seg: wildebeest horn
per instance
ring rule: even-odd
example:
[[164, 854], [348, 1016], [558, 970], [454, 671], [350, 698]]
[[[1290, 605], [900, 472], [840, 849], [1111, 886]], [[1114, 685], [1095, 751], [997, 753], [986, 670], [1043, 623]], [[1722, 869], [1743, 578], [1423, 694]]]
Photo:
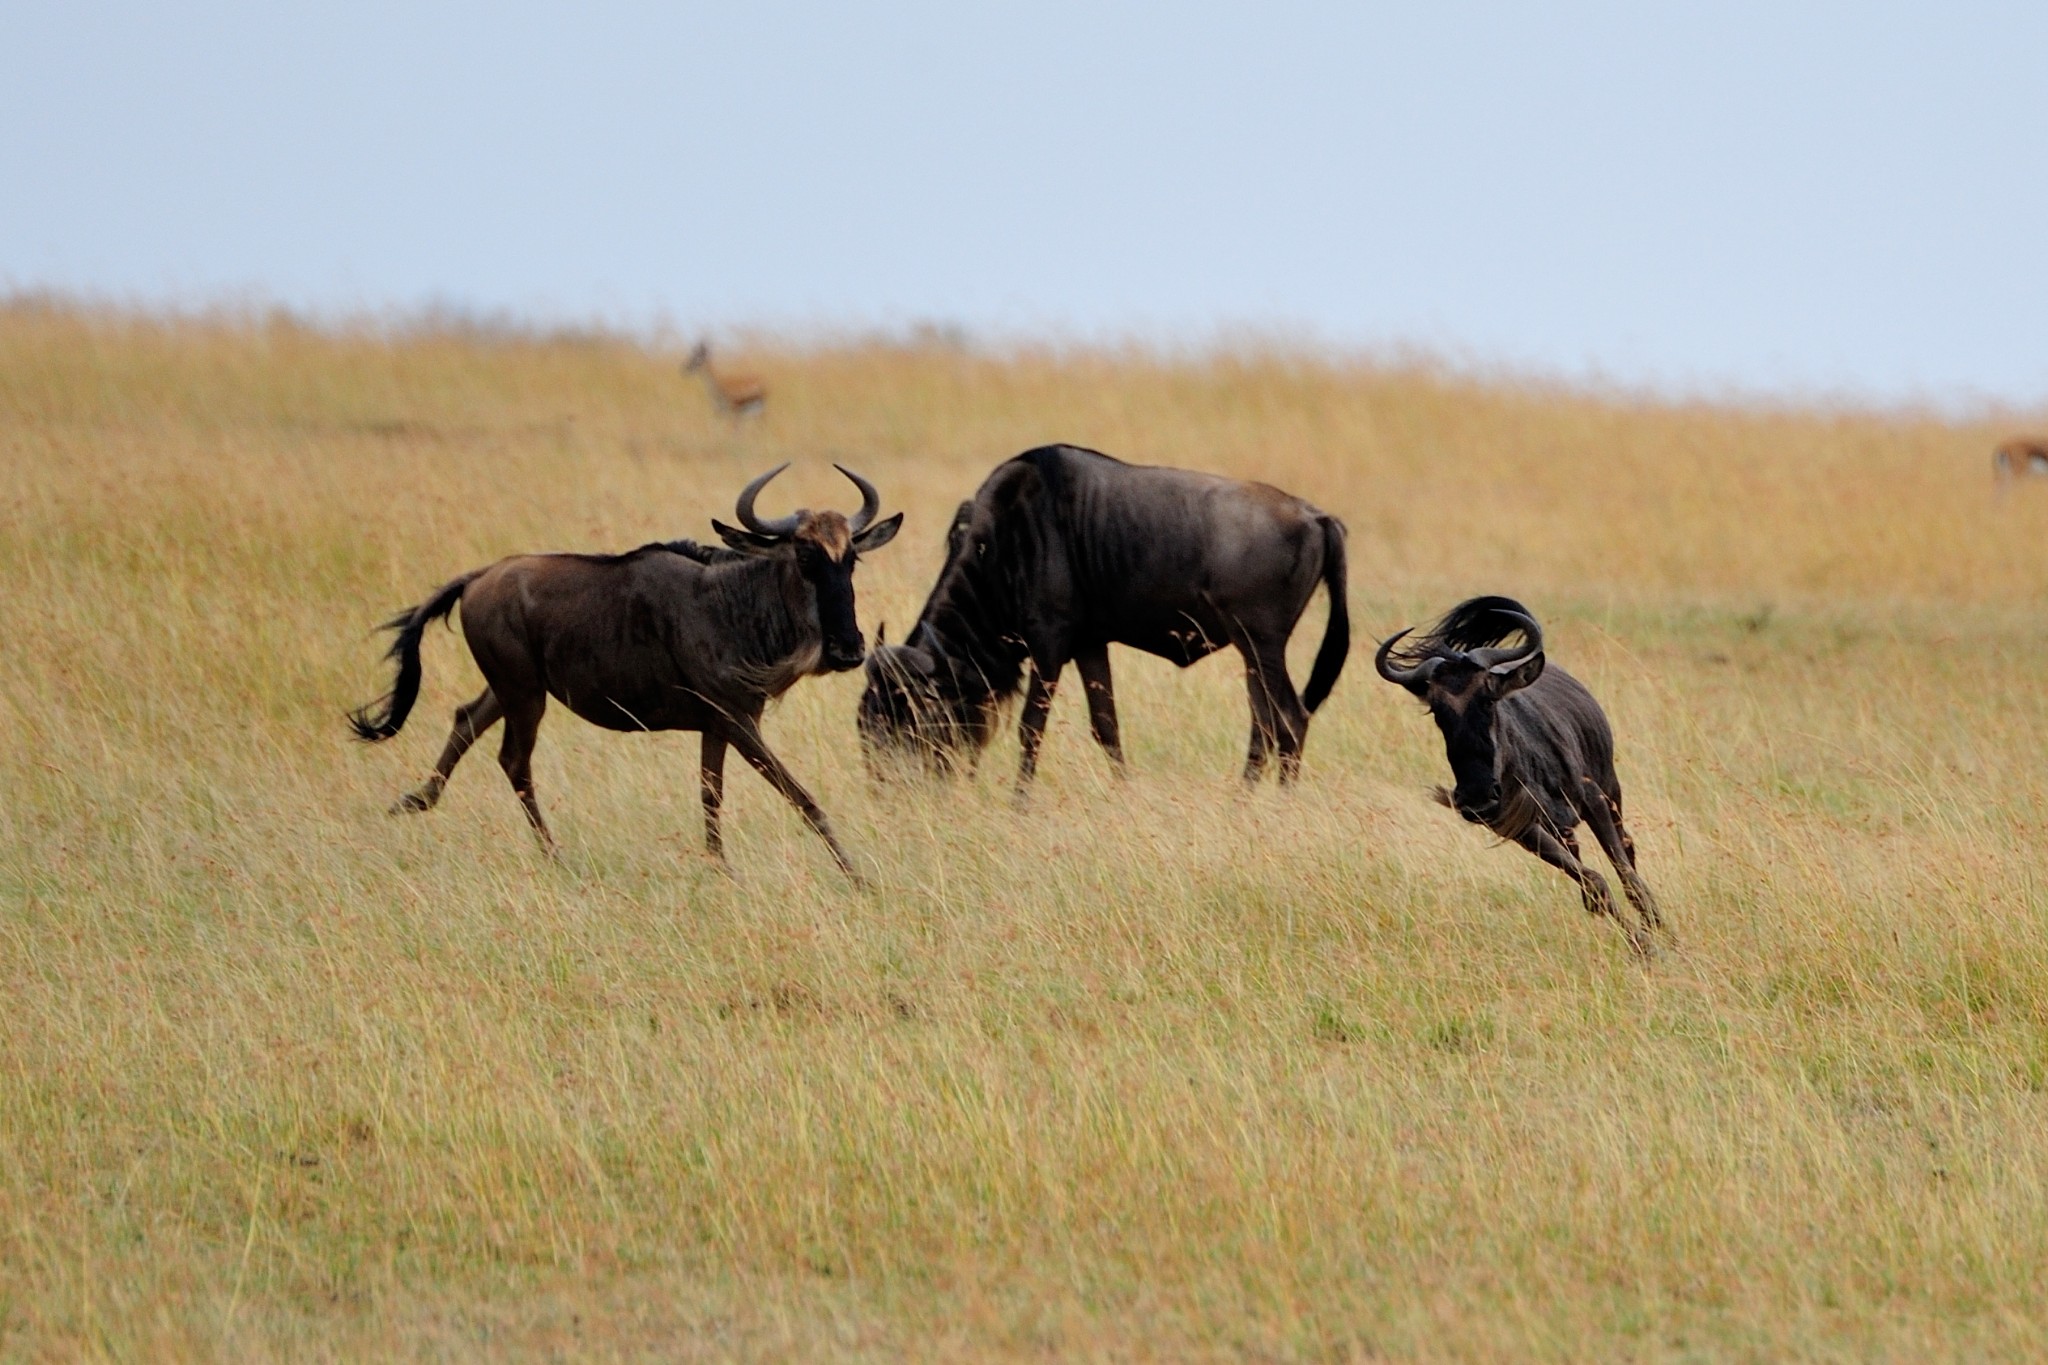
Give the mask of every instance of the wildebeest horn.
[[1404, 686], [1412, 686], [1419, 682], [1426, 682], [1441, 663], [1441, 659], [1431, 658], [1411, 667], [1403, 668], [1390, 662], [1390, 654], [1394, 646], [1412, 631], [1412, 627], [1402, 630], [1379, 644], [1374, 661], [1376, 670], [1387, 681]]
[[858, 488], [862, 495], [862, 506], [851, 521], [849, 530], [856, 534], [864, 529], [872, 522], [880, 507], [879, 493], [871, 483], [860, 475], [842, 465], [834, 464], [836, 468]]
[[1527, 639], [1522, 647], [1485, 647], [1472, 650], [1466, 655], [1474, 664], [1496, 674], [1503, 674], [1512, 671], [1542, 651], [1543, 645], [1542, 631], [1534, 619], [1522, 613], [1502, 613], [1518, 625]]
[[746, 529], [761, 535], [785, 537], [792, 535], [797, 528], [799, 517], [795, 513], [770, 521], [759, 519], [754, 512], [755, 497], [767, 483], [790, 466], [786, 461], [751, 481], [738, 496], [735, 509], [737, 518]]

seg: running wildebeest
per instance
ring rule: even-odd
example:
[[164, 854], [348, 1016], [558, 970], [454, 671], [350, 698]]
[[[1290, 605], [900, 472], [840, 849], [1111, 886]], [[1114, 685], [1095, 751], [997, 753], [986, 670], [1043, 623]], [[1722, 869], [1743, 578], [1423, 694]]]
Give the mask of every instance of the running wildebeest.
[[875, 523], [880, 497], [868, 480], [841, 467], [863, 498], [851, 522], [838, 511], [801, 511], [769, 521], [755, 515], [755, 498], [786, 463], [750, 482], [736, 500], [739, 529], [711, 522], [729, 548], [708, 547], [689, 540], [651, 544], [621, 555], [539, 554], [514, 556], [457, 578], [383, 625], [399, 632], [387, 655], [398, 665], [392, 692], [349, 716], [358, 738], [377, 742], [398, 734], [416, 700], [421, 682], [420, 641], [428, 625], [460, 606], [464, 635], [488, 687], [459, 710], [434, 774], [394, 805], [393, 813], [430, 811], [454, 768], [479, 735], [503, 718], [507, 726], [498, 757], [545, 852], [555, 852], [533, 790], [530, 759], [549, 695], [592, 724], [619, 731], [700, 730], [701, 791], [708, 852], [723, 860], [720, 814], [725, 754], [729, 744], [802, 813], [848, 875], [860, 880], [815, 801], [770, 751], [758, 727], [764, 706], [807, 675], [851, 670], [864, 658], [852, 579], [858, 557], [888, 543], [900, 528], [902, 513]]
[[[1001, 463], [954, 516], [944, 567], [914, 627], [898, 646], [876, 642], [857, 719], [868, 752], [912, 750], [937, 769], [950, 769], [963, 749], [972, 759], [991, 740], [998, 712], [1030, 673], [1021, 720], [1020, 794], [1032, 780], [1055, 686], [1066, 663], [1074, 660], [1083, 679], [1093, 735], [1120, 772], [1124, 769], [1107, 648], [1120, 643], [1187, 666], [1230, 644], [1245, 659], [1252, 727], [1243, 777], [1255, 782], [1274, 752], [1283, 783], [1297, 776], [1309, 719], [1337, 682], [1349, 648], [1343, 524], [1306, 502], [1267, 485], [1177, 469], [1129, 465], [1090, 449], [1048, 445]], [[1286, 671], [1286, 642], [1319, 581], [1329, 592], [1329, 623], [1303, 697], [1297, 695]]]
[[[1648, 931], [1662, 926], [1655, 899], [1637, 872], [1635, 846], [1622, 821], [1622, 794], [1614, 766], [1612, 732], [1601, 708], [1586, 688], [1560, 668], [1546, 665], [1541, 628], [1520, 602], [1485, 595], [1462, 602], [1427, 632], [1397, 649], [1410, 630], [1403, 630], [1379, 645], [1374, 659], [1377, 671], [1427, 704], [1443, 736], [1456, 785], [1435, 795], [1462, 816], [1520, 845], [1578, 882], [1587, 911], [1614, 916], [1638, 951], [1648, 951]], [[1589, 825], [1643, 923], [1639, 930], [1624, 924], [1603, 877], [1582, 862], [1574, 830], [1581, 820]], [[1501, 643], [1518, 632], [1524, 641], [1516, 647]]]

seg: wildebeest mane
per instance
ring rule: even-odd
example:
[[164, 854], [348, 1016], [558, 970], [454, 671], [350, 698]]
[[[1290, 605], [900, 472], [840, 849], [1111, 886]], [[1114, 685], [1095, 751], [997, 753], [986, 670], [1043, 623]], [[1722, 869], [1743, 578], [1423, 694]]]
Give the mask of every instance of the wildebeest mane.
[[707, 545], [688, 538], [657, 542], [641, 547], [643, 551], [659, 550], [680, 555], [696, 562], [708, 565], [735, 561], [746, 557], [739, 552], [723, 546]]
[[737, 551], [720, 546], [707, 545], [688, 538], [661, 542], [650, 542], [631, 550], [613, 554], [580, 554], [576, 557], [594, 562], [616, 563], [655, 553], [671, 553], [704, 565], [734, 562], [749, 557]]
[[951, 667], [963, 700], [994, 704], [1013, 697], [1021, 687], [1026, 653], [1020, 621], [1022, 603], [1035, 588], [1033, 579], [1048, 536], [1053, 534], [1051, 501], [1059, 448], [1042, 448], [1006, 461], [972, 501], [961, 504], [949, 534], [947, 559], [906, 643], [928, 645]]

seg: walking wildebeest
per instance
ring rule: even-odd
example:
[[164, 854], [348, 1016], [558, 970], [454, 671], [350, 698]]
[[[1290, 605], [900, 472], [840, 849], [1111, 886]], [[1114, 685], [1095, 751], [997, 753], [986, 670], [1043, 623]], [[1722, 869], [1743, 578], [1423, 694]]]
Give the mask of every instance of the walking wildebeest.
[[[1064, 445], [1036, 448], [1000, 464], [955, 515], [944, 567], [913, 629], [899, 645], [876, 643], [859, 712], [859, 729], [869, 749], [913, 749], [944, 770], [962, 749], [975, 757], [990, 740], [999, 708], [1017, 691], [1027, 662], [1031, 673], [1021, 720], [1020, 794], [1033, 779], [1043, 730], [1061, 670], [1072, 659], [1084, 682], [1092, 733], [1120, 771], [1124, 768], [1107, 649], [1117, 642], [1187, 666], [1229, 644], [1246, 662], [1252, 726], [1244, 778], [1255, 782], [1274, 751], [1283, 783], [1297, 776], [1308, 720], [1336, 683], [1349, 647], [1344, 528], [1337, 519], [1269, 485], [1170, 468], [1132, 466], [1095, 451]], [[1298, 697], [1286, 671], [1285, 645], [1318, 581], [1329, 589], [1330, 619], [1304, 695]]]
[[545, 852], [555, 851], [532, 786], [530, 758], [549, 695], [594, 724], [620, 731], [698, 730], [702, 733], [700, 778], [707, 850], [723, 860], [720, 820], [725, 752], [730, 744], [800, 811], [850, 877], [860, 880], [814, 800], [770, 751], [758, 727], [763, 708], [806, 675], [851, 670], [864, 658], [851, 580], [858, 557], [886, 545], [900, 527], [902, 514], [875, 523], [881, 498], [870, 482], [841, 467], [863, 496], [852, 521], [836, 511], [801, 511], [770, 521], [755, 516], [754, 499], [786, 463], [748, 483], [736, 501], [741, 530], [712, 521], [727, 550], [685, 540], [654, 544], [620, 555], [542, 554], [514, 556], [457, 578], [383, 625], [399, 632], [387, 655], [398, 664], [395, 686], [384, 698], [349, 717], [359, 739], [379, 742], [399, 732], [417, 698], [421, 679], [419, 647], [426, 626], [461, 606], [464, 635], [488, 687], [462, 708], [433, 775], [392, 807], [394, 813], [431, 810], [459, 760], [480, 735], [501, 718], [507, 723], [499, 759]]
[[2018, 438], [2001, 443], [1993, 452], [1994, 478], [2001, 487], [2008, 485], [2018, 477], [2048, 475], [2048, 441]]
[[[1655, 900], [1636, 870], [1635, 847], [1622, 821], [1622, 796], [1613, 761], [1613, 737], [1604, 713], [1586, 688], [1560, 668], [1547, 666], [1541, 629], [1525, 607], [1510, 598], [1484, 595], [1459, 604], [1429, 631], [1397, 650], [1408, 629], [1379, 645], [1374, 664], [1382, 677], [1405, 688], [1428, 705], [1443, 735], [1456, 786], [1435, 794], [1464, 818], [1524, 847], [1578, 882], [1587, 911], [1614, 916], [1639, 952], [1648, 949], [1647, 931], [1662, 925]], [[1643, 928], [1629, 928], [1622, 920], [1603, 877], [1582, 862], [1574, 829], [1584, 819], [1619, 876]], [[1524, 640], [1518, 647], [1500, 643], [1519, 632]]]

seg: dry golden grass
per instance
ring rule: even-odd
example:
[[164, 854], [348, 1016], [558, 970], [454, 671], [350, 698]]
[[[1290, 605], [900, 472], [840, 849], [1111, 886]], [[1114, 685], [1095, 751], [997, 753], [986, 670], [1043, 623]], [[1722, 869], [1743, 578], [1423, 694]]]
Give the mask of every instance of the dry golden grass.
[[[870, 346], [736, 354], [772, 386], [767, 419], [733, 428], [661, 356], [602, 341], [321, 336], [286, 325], [159, 323], [21, 306], [0, 313], [0, 1347], [25, 1356], [1209, 1357], [1490, 1359], [2037, 1357], [2048, 1350], [2048, 892], [2043, 869], [2048, 497], [1990, 493], [1991, 429], [1887, 415], [1659, 405], [1268, 354], [1170, 363], [1138, 354], [974, 356]], [[842, 500], [829, 457], [855, 463], [910, 515], [904, 537], [861, 570], [863, 623], [909, 621], [935, 568], [947, 513], [997, 460], [1046, 438], [1278, 482], [1346, 518], [1361, 639], [1489, 589], [1523, 596], [1614, 716], [1634, 829], [1681, 946], [1645, 967], [1557, 876], [1427, 802], [1442, 756], [1430, 723], [1359, 654], [1312, 732], [1303, 787], [1239, 795], [1243, 686], [1225, 659], [1186, 672], [1117, 654], [1134, 782], [1111, 784], [1069, 696], [1056, 708], [1039, 802], [1021, 816], [1006, 801], [1013, 740], [966, 786], [870, 793], [852, 739], [857, 677], [805, 682], [769, 718], [769, 734], [884, 889], [858, 895], [764, 784], [736, 772], [727, 821], [738, 882], [700, 859], [692, 737], [620, 738], [552, 714], [537, 771], [566, 858], [543, 865], [488, 751], [472, 756], [434, 816], [393, 821], [383, 806], [428, 765], [475, 674], [457, 637], [430, 635], [423, 707], [393, 744], [353, 746], [339, 716], [386, 685], [371, 623], [458, 571], [520, 548], [612, 548], [704, 530], [750, 472], [797, 457], [786, 496]], [[1297, 677], [1320, 636], [1320, 606], [1297, 636]]]

